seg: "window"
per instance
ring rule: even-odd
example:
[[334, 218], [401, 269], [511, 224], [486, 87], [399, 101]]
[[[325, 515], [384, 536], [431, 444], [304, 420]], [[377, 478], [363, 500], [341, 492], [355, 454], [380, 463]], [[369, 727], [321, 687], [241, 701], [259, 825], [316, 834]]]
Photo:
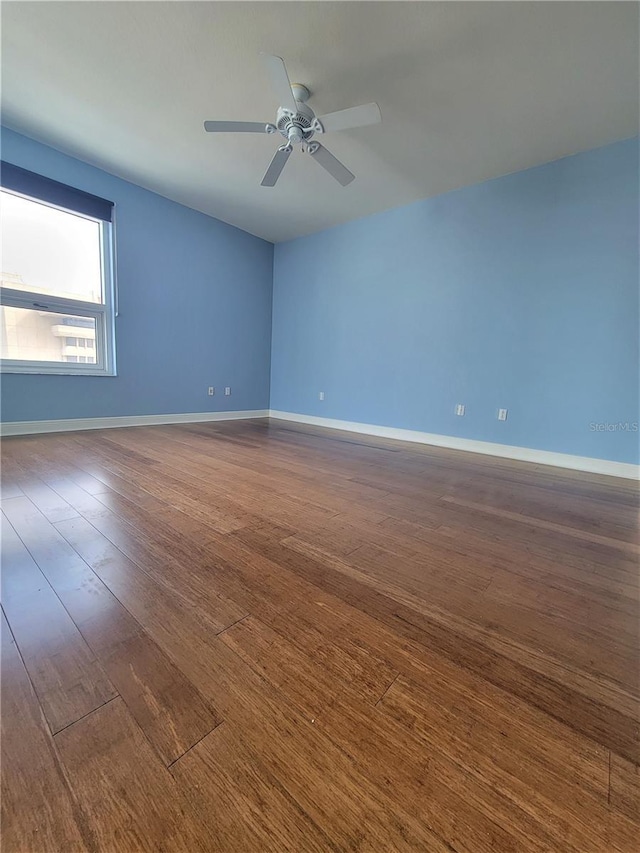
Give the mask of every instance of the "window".
[[0, 193], [2, 244], [0, 327], [0, 353], [3, 372], [111, 375], [115, 374], [112, 234], [113, 204], [107, 201], [3, 162]]

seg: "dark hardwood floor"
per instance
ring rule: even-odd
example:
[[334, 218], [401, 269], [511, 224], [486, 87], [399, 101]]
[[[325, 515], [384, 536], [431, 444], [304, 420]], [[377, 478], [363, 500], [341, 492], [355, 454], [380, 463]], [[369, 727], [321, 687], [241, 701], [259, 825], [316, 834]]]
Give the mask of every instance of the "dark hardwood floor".
[[629, 481], [263, 420], [9, 438], [3, 441], [2, 498], [2, 840], [4, 853], [52, 851], [275, 851], [418, 851], [484, 853], [637, 851], [640, 827], [638, 491]]

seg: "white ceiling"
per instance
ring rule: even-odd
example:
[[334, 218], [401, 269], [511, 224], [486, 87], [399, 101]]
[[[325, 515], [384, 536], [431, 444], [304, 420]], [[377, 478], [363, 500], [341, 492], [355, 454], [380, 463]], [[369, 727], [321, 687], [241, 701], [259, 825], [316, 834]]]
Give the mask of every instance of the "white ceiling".
[[[3, 122], [8, 126], [170, 198], [277, 242], [634, 135], [638, 128], [638, 4], [628, 2], [2, 2], [2, 78]], [[285, 57], [292, 80], [306, 84], [313, 92], [310, 104], [318, 114], [376, 100], [381, 108], [384, 124], [325, 136], [322, 142], [358, 176], [344, 189], [307, 157], [296, 150], [275, 189], [262, 188], [259, 183], [278, 143], [272, 135], [206, 135], [201, 124], [206, 119], [273, 121], [277, 105], [258, 57], [260, 50]]]

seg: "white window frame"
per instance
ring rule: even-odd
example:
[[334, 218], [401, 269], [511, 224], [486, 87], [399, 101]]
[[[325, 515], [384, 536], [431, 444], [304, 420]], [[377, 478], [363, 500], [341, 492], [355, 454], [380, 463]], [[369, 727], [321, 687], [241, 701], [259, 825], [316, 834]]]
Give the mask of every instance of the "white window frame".
[[103, 303], [98, 303], [4, 287], [0, 287], [0, 302], [2, 306], [28, 309], [43, 312], [59, 313], [95, 319], [95, 363], [37, 361], [10, 359], [0, 359], [0, 373], [116, 376], [115, 349], [115, 287], [114, 226], [112, 222], [108, 222], [47, 201], [2, 187], [3, 191], [96, 223], [100, 226], [100, 248]]

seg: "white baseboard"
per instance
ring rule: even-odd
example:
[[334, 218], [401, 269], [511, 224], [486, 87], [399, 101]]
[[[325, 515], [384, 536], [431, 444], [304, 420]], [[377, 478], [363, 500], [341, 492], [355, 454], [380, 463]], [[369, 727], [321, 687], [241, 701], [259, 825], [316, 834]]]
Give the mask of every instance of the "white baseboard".
[[8, 436], [111, 428], [140, 426], [209, 422], [268, 417], [268, 409], [258, 410], [165, 414], [77, 419], [50, 420], [15, 422], [3, 422], [0, 426], [0, 435]]
[[429, 433], [420, 431], [353, 422], [275, 410], [269, 410], [269, 417], [283, 420], [410, 442], [425, 444], [527, 462], [636, 480], [640, 478], [640, 465], [534, 449]]

